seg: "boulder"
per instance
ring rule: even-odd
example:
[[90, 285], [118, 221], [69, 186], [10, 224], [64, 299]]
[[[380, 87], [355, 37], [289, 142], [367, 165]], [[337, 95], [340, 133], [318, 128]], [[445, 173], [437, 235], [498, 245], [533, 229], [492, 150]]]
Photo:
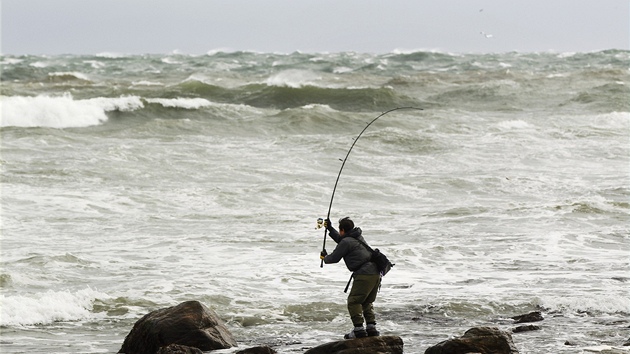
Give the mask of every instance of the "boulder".
[[267, 346], [259, 346], [257, 347], [248, 348], [246, 349], [237, 351], [235, 354], [276, 354], [277, 352], [271, 348]]
[[225, 349], [237, 346], [235, 339], [214, 311], [197, 301], [188, 301], [175, 306], [150, 312], [137, 321], [132, 329], [125, 339], [119, 353], [132, 354], [155, 354], [163, 347], [167, 347], [172, 344], [176, 344], [193, 348], [197, 348], [202, 351], [209, 351], [219, 349]]
[[535, 311], [530, 313], [522, 315], [512, 317], [513, 320], [515, 320], [515, 323], [521, 323], [534, 322], [543, 321], [544, 319], [540, 311]]
[[529, 324], [531, 325], [525, 325], [516, 327], [512, 329], [512, 332], [515, 333], [525, 332], [530, 331], [539, 330], [542, 328], [539, 326], [533, 325]]
[[338, 341], [333, 342], [317, 346], [306, 351], [304, 354], [403, 354], [403, 342], [401, 337], [395, 336], [372, 336], [374, 337], [369, 337]]
[[428, 348], [424, 354], [463, 354], [470, 353], [493, 354], [519, 354], [515, 346], [509, 333], [494, 327], [477, 327], [467, 330], [462, 337], [446, 340]]
[[203, 353], [200, 349], [176, 344], [171, 344], [165, 347], [161, 347], [157, 352], [157, 354], [203, 354]]

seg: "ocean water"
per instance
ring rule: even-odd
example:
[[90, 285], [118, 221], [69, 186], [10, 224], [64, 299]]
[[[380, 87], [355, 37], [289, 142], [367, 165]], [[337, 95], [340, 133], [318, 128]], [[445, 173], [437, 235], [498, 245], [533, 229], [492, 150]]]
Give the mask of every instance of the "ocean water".
[[[376, 116], [395, 107], [418, 107], [393, 111], [375, 121], [356, 143], [341, 174], [332, 206], [331, 219], [351, 216], [370, 244], [383, 250], [397, 265], [384, 279], [375, 307], [381, 334], [402, 336], [406, 353], [423, 353], [428, 347], [476, 326], [516, 327], [510, 317], [534, 311], [542, 311], [541, 330], [512, 334], [520, 353], [630, 353], [630, 289], [630, 52], [613, 50], [589, 53], [454, 54], [433, 52], [397, 52], [385, 54], [211, 52], [205, 55], [124, 55], [107, 52], [92, 56], [1, 56], [1, 164], [0, 351], [4, 353], [116, 353], [133, 324], [146, 312], [198, 299], [218, 313], [243, 348], [268, 344], [281, 353], [301, 353], [307, 348], [338, 339], [351, 328], [343, 291], [349, 275], [343, 264], [319, 266], [324, 230], [315, 228], [317, 218], [326, 216], [340, 164], [359, 132]], [[335, 244], [329, 239], [325, 245], [330, 252]]]

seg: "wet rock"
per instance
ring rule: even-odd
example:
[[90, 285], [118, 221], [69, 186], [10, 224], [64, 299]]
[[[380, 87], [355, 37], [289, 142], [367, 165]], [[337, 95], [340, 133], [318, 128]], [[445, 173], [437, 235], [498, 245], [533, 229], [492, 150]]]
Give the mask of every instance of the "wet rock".
[[501, 354], [519, 354], [515, 346], [509, 333], [494, 327], [476, 327], [468, 330], [462, 337], [446, 340], [428, 348], [424, 354], [466, 354], [470, 353]]
[[512, 332], [515, 333], [525, 332], [529, 331], [540, 330], [541, 328], [540, 326], [532, 325], [522, 325], [524, 326], [519, 326], [512, 329]]
[[512, 317], [513, 320], [515, 320], [515, 323], [519, 323], [536, 322], [544, 320], [544, 319], [540, 311], [535, 311], [530, 313], [522, 315]]
[[325, 344], [315, 347], [306, 351], [304, 354], [403, 354], [403, 342], [401, 337], [395, 336], [375, 336], [348, 340], [338, 341]]
[[132, 354], [156, 354], [160, 348], [175, 344], [207, 351], [219, 349], [225, 349], [237, 346], [235, 339], [214, 311], [197, 301], [188, 301], [175, 306], [157, 310], [149, 313], [136, 322], [134, 326], [125, 339], [119, 353]]
[[235, 352], [235, 354], [276, 354], [277, 352], [271, 348], [267, 346], [257, 346], [259, 347], [255, 347], [249, 348]]
[[176, 344], [172, 344], [165, 347], [161, 347], [157, 352], [156, 354], [203, 354], [203, 353], [200, 349]]

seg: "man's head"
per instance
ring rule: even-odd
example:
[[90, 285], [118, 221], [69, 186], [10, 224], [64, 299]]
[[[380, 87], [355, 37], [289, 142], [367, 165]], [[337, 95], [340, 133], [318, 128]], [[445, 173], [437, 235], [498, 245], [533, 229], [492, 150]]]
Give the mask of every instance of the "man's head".
[[352, 220], [348, 217], [345, 217], [339, 220], [339, 231], [341, 234], [342, 230], [344, 233], [352, 231], [354, 228], [354, 224]]

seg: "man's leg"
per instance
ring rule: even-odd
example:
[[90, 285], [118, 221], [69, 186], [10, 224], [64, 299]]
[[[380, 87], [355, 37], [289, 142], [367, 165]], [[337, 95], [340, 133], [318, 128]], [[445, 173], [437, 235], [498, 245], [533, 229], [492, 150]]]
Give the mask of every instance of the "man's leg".
[[[364, 318], [364, 314], [370, 317], [365, 319], [369, 322], [374, 320], [374, 315], [371, 303], [375, 300], [378, 289], [378, 284], [380, 280], [380, 275], [355, 275], [351, 291], [348, 297], [348, 310], [352, 321], [355, 327], [363, 326]], [[370, 303], [369, 311], [365, 311], [364, 304]]]
[[362, 310], [364, 318], [367, 324], [376, 324], [374, 309], [373, 311], [373, 303], [376, 299], [379, 288], [381, 277], [380, 279], [380, 275], [373, 275], [370, 283], [372, 286], [372, 288], [368, 295], [362, 304]]

